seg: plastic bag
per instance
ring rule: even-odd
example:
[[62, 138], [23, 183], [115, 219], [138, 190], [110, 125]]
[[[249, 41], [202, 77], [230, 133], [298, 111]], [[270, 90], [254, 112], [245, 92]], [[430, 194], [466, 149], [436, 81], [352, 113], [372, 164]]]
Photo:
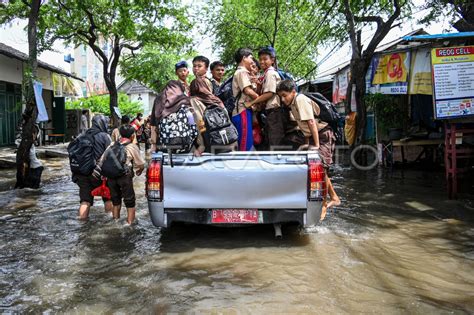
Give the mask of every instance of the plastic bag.
[[106, 184], [107, 180], [105, 178], [102, 182], [101, 186], [100, 186], [91, 191], [92, 196], [98, 196], [102, 197], [106, 199], [111, 199], [110, 189], [108, 188]]

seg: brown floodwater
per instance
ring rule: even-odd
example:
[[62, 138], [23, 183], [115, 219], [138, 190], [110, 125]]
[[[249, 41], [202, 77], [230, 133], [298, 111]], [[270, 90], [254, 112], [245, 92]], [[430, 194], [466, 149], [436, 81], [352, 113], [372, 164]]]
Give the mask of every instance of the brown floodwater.
[[76, 186], [69, 180], [67, 168], [62, 160], [54, 160], [47, 165], [45, 185], [39, 190], [9, 190], [0, 193], [0, 312], [57, 313], [180, 313], [189, 312], [213, 314], [270, 313], [321, 313], [352, 314], [357, 313], [396, 314], [406, 313], [423, 314], [474, 314], [474, 203], [471, 195], [463, 195], [463, 199], [452, 201], [446, 199], [442, 174], [428, 174], [416, 171], [388, 172], [380, 170], [362, 172], [346, 169], [337, 170], [332, 180], [343, 201], [343, 206], [334, 209], [320, 226], [304, 231], [294, 227], [285, 227], [283, 240], [274, 239], [272, 226], [260, 226], [248, 228], [220, 228], [200, 226], [178, 226], [168, 231], [162, 231], [151, 224], [144, 196], [143, 176], [135, 179], [138, 198], [138, 224], [133, 227], [125, 227], [122, 220], [114, 221], [104, 213], [99, 201], [93, 208], [89, 222], [77, 221], [78, 194]]

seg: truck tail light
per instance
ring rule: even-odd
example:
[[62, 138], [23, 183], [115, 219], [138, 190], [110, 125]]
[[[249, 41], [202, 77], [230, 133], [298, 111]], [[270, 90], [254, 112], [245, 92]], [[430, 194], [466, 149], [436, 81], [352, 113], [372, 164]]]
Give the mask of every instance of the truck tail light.
[[146, 191], [146, 195], [149, 200], [158, 201], [162, 201], [163, 197], [163, 188], [162, 167], [161, 160], [152, 160], [147, 170]]
[[326, 195], [326, 174], [322, 163], [320, 159], [313, 159], [309, 160], [308, 167], [308, 200], [313, 201], [319, 201], [324, 199]]

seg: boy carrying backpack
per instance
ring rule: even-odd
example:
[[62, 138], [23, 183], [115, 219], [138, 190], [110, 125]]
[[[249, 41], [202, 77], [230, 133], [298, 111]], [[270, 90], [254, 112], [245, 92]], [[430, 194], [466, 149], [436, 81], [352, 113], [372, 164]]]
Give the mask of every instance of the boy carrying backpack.
[[120, 218], [121, 204], [122, 198], [127, 209], [127, 223], [132, 224], [135, 219], [135, 206], [136, 200], [133, 186], [134, 168], [136, 169], [136, 175], [140, 176], [144, 169], [145, 162], [140, 153], [138, 146], [133, 143], [135, 135], [135, 129], [129, 125], [124, 125], [119, 128], [121, 139], [108, 148], [104, 153], [94, 173], [97, 177], [99, 174], [108, 178], [108, 185], [110, 189], [113, 206], [113, 215], [114, 219]]
[[[91, 128], [70, 143], [67, 149], [69, 154], [70, 166], [72, 173], [72, 181], [79, 186], [80, 203], [79, 214], [79, 218], [83, 220], [88, 218], [90, 208], [93, 204], [94, 198], [91, 194], [92, 190], [100, 186], [102, 181], [96, 178], [92, 174], [97, 162], [111, 142], [110, 137], [107, 132], [107, 119], [102, 115], [97, 115], [93, 117]], [[112, 211], [112, 205], [110, 200], [103, 199], [106, 212]]]

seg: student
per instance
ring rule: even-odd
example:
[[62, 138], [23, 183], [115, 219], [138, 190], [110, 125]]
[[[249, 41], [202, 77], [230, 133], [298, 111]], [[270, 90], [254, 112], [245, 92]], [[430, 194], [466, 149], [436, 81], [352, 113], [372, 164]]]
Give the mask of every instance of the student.
[[316, 118], [320, 112], [319, 106], [305, 95], [297, 93], [294, 83], [290, 80], [282, 80], [277, 87], [277, 92], [284, 104], [289, 107], [300, 129], [304, 133], [306, 146], [309, 149], [317, 149], [326, 168], [327, 186], [330, 198], [330, 203], [324, 200], [321, 218], [322, 221], [326, 214], [327, 208], [340, 205], [340, 200], [335, 191], [327, 172], [327, 168], [332, 164], [332, 157], [335, 146], [333, 132], [327, 123], [323, 122]]
[[134, 143], [137, 144], [137, 145], [140, 150], [140, 143], [142, 139], [143, 128], [142, 127], [144, 122], [143, 118], [143, 114], [139, 112], [135, 118], [134, 118], [130, 124], [135, 130], [136, 136], [134, 139]]
[[189, 96], [189, 86], [187, 80], [189, 74], [188, 65], [186, 61], [179, 61], [175, 66], [175, 72], [177, 76], [179, 81], [184, 85], [186, 95]]
[[223, 102], [218, 97], [213, 94], [213, 87], [210, 79], [206, 78], [206, 74], [209, 66], [209, 59], [203, 56], [196, 56], [193, 60], [193, 73], [196, 78], [191, 82], [190, 89], [191, 98], [190, 101], [194, 111], [194, 118], [198, 128], [199, 134], [197, 141], [197, 147], [194, 153], [196, 156], [200, 156], [205, 151], [207, 144], [203, 135], [206, 130], [203, 117], [206, 107], [214, 105], [224, 107]]
[[[80, 205], [79, 212], [79, 218], [82, 220], [88, 219], [90, 208], [93, 204], [94, 198], [91, 193], [94, 188], [101, 186], [102, 182], [91, 174], [87, 175], [72, 173], [72, 181], [79, 186]], [[88, 135], [93, 139], [93, 158], [98, 162], [102, 155], [111, 142], [111, 138], [107, 132], [107, 120], [105, 116], [101, 115], [95, 115], [92, 120], [92, 127], [85, 132], [81, 137]], [[103, 199], [104, 203], [105, 211], [108, 212], [112, 211], [112, 201]]]
[[232, 85], [233, 95], [236, 99], [236, 105], [232, 114], [232, 121], [237, 129], [239, 135], [238, 148], [241, 151], [249, 151], [253, 149], [252, 111], [252, 106], [248, 104], [253, 100], [257, 99], [258, 95], [252, 87], [250, 73], [253, 61], [252, 50], [245, 48], [240, 48], [235, 52], [234, 59], [238, 66], [236, 72], [234, 73]]
[[210, 67], [212, 78], [210, 79], [212, 84], [213, 90], [213, 94], [216, 94], [220, 86], [222, 85], [225, 72], [224, 64], [220, 61], [215, 61], [210, 64]]
[[285, 128], [283, 122], [283, 112], [281, 111], [280, 100], [276, 92], [277, 86], [281, 79], [278, 73], [275, 69], [274, 66], [276, 58], [275, 50], [271, 47], [264, 47], [258, 52], [260, 68], [265, 72], [262, 81], [261, 95], [258, 98], [246, 104], [247, 107], [260, 103], [265, 103], [264, 108], [266, 116], [266, 120], [265, 131], [270, 149], [280, 146], [285, 134]]
[[[117, 127], [112, 131], [111, 138], [112, 142], [115, 142], [119, 140], [120, 139], [120, 135], [119, 128], [121, 127]], [[130, 117], [127, 115], [123, 115], [121, 119], [121, 126], [130, 124]]]
[[113, 178], [108, 179], [108, 185], [110, 189], [113, 206], [113, 215], [114, 219], [119, 219], [122, 199], [127, 209], [127, 223], [132, 224], [135, 219], [135, 211], [136, 199], [133, 185], [134, 169], [136, 170], [136, 175], [140, 176], [144, 169], [145, 162], [141, 155], [137, 145], [132, 143], [135, 137], [135, 129], [129, 125], [124, 125], [119, 128], [120, 136], [120, 143], [125, 146], [126, 158], [125, 164], [129, 169], [127, 173], [121, 177], [112, 179]]

